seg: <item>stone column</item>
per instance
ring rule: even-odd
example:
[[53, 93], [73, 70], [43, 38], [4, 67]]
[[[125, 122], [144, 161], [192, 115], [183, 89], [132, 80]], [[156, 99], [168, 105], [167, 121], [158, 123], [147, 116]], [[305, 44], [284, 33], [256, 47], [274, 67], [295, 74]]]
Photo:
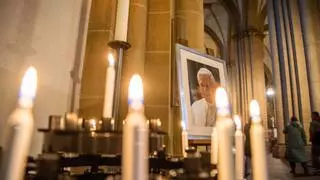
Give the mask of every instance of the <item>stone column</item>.
[[[129, 82], [133, 74], [138, 74], [144, 78], [144, 69], [146, 53], [146, 47], [147, 25], [147, 19], [148, 7], [147, 9], [148, 0], [131, 0], [130, 3], [129, 17], [128, 30], [128, 41], [131, 45], [131, 48], [124, 52], [123, 66], [122, 68], [121, 89], [120, 114], [120, 119], [118, 120], [122, 121], [126, 116], [128, 108], [128, 100], [127, 102], [128, 94], [128, 90]], [[144, 84], [145, 89], [149, 84]], [[119, 125], [123, 124], [120, 122]]]
[[203, 4], [203, 0], [177, 0], [175, 6], [175, 18], [176, 34], [177, 42], [179, 42], [190, 47], [198, 50], [203, 52], [205, 51], [204, 46], [204, 21]]
[[310, 90], [311, 110], [320, 112], [320, 95], [319, 91], [320, 83], [320, 50], [319, 52], [320, 46], [320, 19], [319, 6], [317, 0], [298, 0], [300, 15], [302, 32], [306, 58], [307, 62], [308, 78]]
[[[173, 5], [172, 10], [174, 10], [172, 14], [173, 22], [173, 26], [172, 47], [173, 47], [171, 53], [175, 55], [175, 44], [178, 43], [189, 47], [197, 50], [201, 52], [205, 52], [204, 43], [204, 19], [203, 4], [203, 0], [171, 0]], [[172, 149], [174, 154], [181, 154], [181, 121], [180, 106], [175, 103], [178, 98], [175, 96], [179, 96], [178, 90], [178, 86], [175, 56], [171, 58], [172, 87], [171, 87], [173, 95], [172, 94], [170, 99], [172, 104], [170, 113], [171, 129], [172, 140], [171, 143], [175, 146]]]
[[295, 55], [295, 46], [294, 41], [292, 41], [291, 31], [290, 27], [291, 23], [291, 17], [289, 17], [288, 7], [287, 0], [281, 0], [279, 4], [280, 10], [280, 16], [282, 20], [282, 24], [283, 42], [285, 45], [284, 51], [286, 59], [285, 67], [288, 81], [287, 82], [288, 87], [288, 91], [290, 94], [289, 99], [291, 102], [291, 109], [292, 113], [290, 113], [290, 115], [295, 116], [300, 119], [299, 105], [298, 101], [302, 100], [297, 96], [297, 91], [301, 91], [299, 86], [297, 86], [295, 68], [296, 70], [295, 63], [296, 58]]
[[171, 89], [170, 91], [171, 81], [171, 24], [171, 4], [170, 0], [149, 0], [147, 28], [146, 54], [146, 58], [144, 66], [145, 98], [145, 111], [147, 118], [160, 118], [162, 125], [161, 129], [168, 134], [166, 141], [166, 144], [170, 149], [173, 136], [172, 132], [170, 132], [171, 120], [169, 116], [170, 112], [170, 106], [171, 104], [170, 99]]
[[106, 70], [108, 65], [107, 58], [107, 54], [109, 50], [107, 43], [113, 39], [114, 34], [116, 11], [116, 0], [93, 0], [90, 15], [85, 56], [82, 78], [81, 88], [80, 105], [79, 114], [87, 118], [94, 117], [101, 118], [103, 109], [104, 96], [104, 92], [106, 80]]
[[286, 103], [286, 99], [283, 98], [282, 90], [283, 90], [282, 82], [283, 78], [281, 78], [280, 66], [279, 61], [279, 56], [283, 55], [279, 55], [278, 48], [277, 38], [276, 34], [275, 19], [273, 8], [273, 3], [272, 1], [268, 1], [268, 15], [269, 29], [270, 47], [272, 56], [273, 72], [273, 77], [275, 92], [275, 106], [276, 120], [275, 124], [278, 129], [278, 145], [280, 144], [284, 145], [285, 144], [285, 140], [284, 136], [282, 132], [285, 124], [283, 120], [288, 118], [288, 105], [283, 103], [283, 99]]
[[249, 104], [252, 99], [257, 99], [259, 103], [261, 111], [261, 117], [263, 121], [264, 126], [267, 127], [266, 103], [265, 90], [264, 65], [263, 61], [264, 55], [264, 47], [263, 40], [264, 36], [262, 32], [256, 28], [252, 27], [248, 27], [248, 29], [241, 31], [237, 34], [234, 37], [237, 42], [238, 62], [238, 66], [240, 74], [240, 93], [241, 98], [239, 99], [240, 103], [241, 114], [247, 123], [249, 116]]
[[[300, 117], [302, 121], [305, 131], [308, 132], [311, 118], [310, 94], [309, 91], [310, 86], [308, 83], [308, 75], [305, 52], [304, 50], [302, 34], [301, 23], [299, 16], [298, 0], [287, 0], [288, 6], [289, 18], [291, 38], [293, 46], [294, 56], [294, 61], [296, 78], [296, 82], [298, 93], [297, 91], [298, 97], [298, 105]], [[309, 133], [306, 134], [309, 136]]]
[[[240, 94], [240, 80], [239, 63], [237, 56], [237, 49], [238, 51], [237, 44], [237, 40], [233, 39], [231, 41], [229, 53], [229, 59], [227, 63], [228, 81], [228, 89], [230, 97], [230, 101], [232, 106], [232, 109], [233, 113], [240, 114], [242, 113], [240, 105], [241, 102], [239, 94]], [[243, 122], [245, 122], [245, 121], [242, 117]]]
[[268, 1], [269, 19], [269, 27], [271, 47], [273, 56], [273, 68], [276, 91], [276, 113], [278, 133], [278, 149], [277, 156], [284, 156], [285, 144], [285, 138], [283, 133], [283, 130], [289, 121], [290, 117], [294, 115], [300, 119], [306, 131], [308, 131], [310, 120], [310, 110], [309, 95], [306, 63], [302, 43], [302, 38], [297, 4], [297, 0], [291, 1], [284, 0], [280, 1]]

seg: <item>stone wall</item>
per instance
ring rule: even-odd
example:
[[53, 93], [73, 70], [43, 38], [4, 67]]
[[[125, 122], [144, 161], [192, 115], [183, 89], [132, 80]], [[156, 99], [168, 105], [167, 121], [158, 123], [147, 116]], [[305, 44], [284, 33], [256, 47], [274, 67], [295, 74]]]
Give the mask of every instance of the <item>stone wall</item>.
[[[22, 77], [26, 69], [32, 65], [38, 70], [38, 88], [34, 108], [35, 129], [47, 127], [49, 114], [62, 114], [70, 109], [72, 80], [70, 76], [71, 69], [74, 69], [74, 64], [79, 61], [77, 53], [77, 48], [82, 5], [82, 1], [78, 0], [35, 0], [31, 1], [11, 0], [2, 0], [0, 3], [0, 22], [1, 26], [0, 31], [0, 96], [0, 146], [3, 142], [3, 135], [5, 122], [9, 114], [16, 106], [18, 93]], [[35, 130], [32, 142], [31, 154], [35, 155], [41, 151], [42, 139], [42, 135]]]

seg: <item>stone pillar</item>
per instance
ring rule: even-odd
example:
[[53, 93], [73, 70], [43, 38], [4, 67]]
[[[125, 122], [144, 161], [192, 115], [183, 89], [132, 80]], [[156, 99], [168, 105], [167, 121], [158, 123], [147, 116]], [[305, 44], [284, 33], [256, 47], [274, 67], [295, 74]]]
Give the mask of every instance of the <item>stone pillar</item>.
[[292, 1], [283, 0], [279, 1], [268, 1], [269, 19], [269, 24], [270, 40], [273, 57], [274, 78], [276, 90], [276, 117], [278, 132], [278, 149], [277, 156], [284, 156], [285, 144], [285, 138], [283, 132], [284, 127], [287, 125], [291, 116], [296, 115], [301, 121], [306, 131], [308, 131], [310, 120], [310, 104], [308, 83], [307, 76], [307, 71], [304, 52], [302, 43], [302, 39], [299, 16], [298, 13], [297, 0]]
[[[297, 87], [298, 100], [300, 119], [303, 125], [306, 132], [308, 132], [311, 119], [310, 93], [308, 81], [308, 75], [305, 52], [304, 50], [302, 34], [301, 23], [299, 16], [298, 0], [287, 0], [288, 6], [289, 18], [291, 38], [293, 46], [294, 56], [294, 61], [296, 77]], [[306, 134], [309, 136], [309, 133]]]
[[205, 52], [204, 45], [204, 21], [203, 4], [203, 0], [177, 0], [175, 6], [175, 18], [176, 34], [177, 42], [198, 50], [202, 52]]
[[[233, 39], [231, 41], [229, 53], [229, 59], [227, 63], [228, 81], [228, 91], [230, 96], [230, 100], [232, 107], [233, 114], [234, 113], [239, 114], [243, 114], [242, 113], [240, 105], [241, 102], [239, 94], [240, 94], [240, 80], [239, 63], [237, 56], [237, 49], [238, 51], [237, 44], [237, 40]], [[242, 117], [243, 123], [245, 122], [245, 121]]]
[[240, 80], [240, 99], [239, 99], [241, 110], [241, 114], [243, 118], [247, 123], [249, 116], [249, 104], [252, 99], [257, 99], [259, 103], [261, 111], [261, 117], [263, 121], [264, 126], [267, 127], [266, 103], [265, 90], [264, 65], [263, 61], [264, 55], [264, 47], [263, 40], [264, 36], [262, 32], [257, 28], [249, 27], [249, 28], [240, 32], [233, 37], [237, 44], [238, 60], [238, 64]]
[[116, 11], [116, 0], [93, 0], [90, 15], [88, 31], [84, 65], [83, 70], [81, 88], [80, 105], [79, 114], [87, 118], [93, 117], [100, 118], [102, 116], [106, 78], [106, 70], [108, 65], [107, 54], [109, 50], [107, 43], [113, 39], [114, 34]]
[[300, 98], [298, 100], [297, 91], [301, 91], [299, 86], [297, 86], [295, 70], [295, 57], [295, 45], [293, 40], [292, 42], [292, 39], [290, 27], [291, 23], [288, 10], [289, 10], [287, 2], [287, 0], [281, 0], [279, 5], [280, 13], [281, 18], [283, 27], [282, 30], [283, 35], [284, 51], [286, 60], [285, 67], [287, 77], [288, 81], [287, 82], [289, 95], [289, 99], [291, 103], [291, 111], [290, 115], [295, 116], [301, 120], [299, 111], [298, 102]]
[[[126, 116], [128, 108], [128, 90], [129, 82], [133, 74], [138, 74], [142, 77], [144, 77], [144, 69], [146, 53], [146, 47], [147, 25], [147, 19], [148, 7], [147, 9], [148, 0], [131, 0], [130, 3], [129, 17], [128, 28], [128, 42], [131, 44], [131, 48], [124, 52], [124, 57], [123, 62], [121, 84], [120, 115], [120, 121], [122, 121]], [[144, 84], [145, 89], [149, 84]], [[122, 125], [122, 123], [120, 122], [117, 124]]]
[[276, 33], [275, 18], [273, 8], [273, 3], [272, 1], [268, 1], [268, 17], [269, 27], [270, 47], [272, 56], [273, 72], [273, 77], [275, 92], [275, 110], [276, 115], [275, 122], [276, 126], [278, 129], [278, 137], [277, 141], [278, 145], [284, 145], [285, 143], [285, 138], [283, 133], [282, 132], [284, 128], [286, 122], [283, 120], [288, 118], [288, 105], [284, 102], [286, 102], [286, 98], [282, 98], [283, 96], [282, 92], [283, 88], [282, 83], [285, 79], [281, 78], [281, 74], [279, 60], [279, 56], [283, 56], [279, 53], [278, 48], [278, 46]]
[[146, 58], [144, 66], [145, 100], [145, 111], [147, 118], [160, 118], [162, 125], [161, 129], [165, 132], [168, 132], [168, 138], [166, 142], [167, 146], [171, 147], [169, 141], [172, 142], [173, 135], [170, 131], [170, 106], [171, 104], [170, 99], [171, 89], [170, 91], [171, 81], [171, 24], [171, 4], [170, 0], [148, 0], [148, 21], [147, 25]]
[[310, 90], [311, 110], [320, 112], [320, 95], [319, 91], [320, 83], [320, 50], [319, 52], [320, 46], [320, 19], [319, 6], [317, 0], [298, 0], [300, 15], [302, 32], [305, 51], [306, 60], [307, 62], [308, 78]]
[[171, 100], [172, 106], [170, 110], [170, 128], [171, 132], [169, 132], [172, 136], [172, 140], [170, 143], [175, 146], [172, 149], [174, 154], [181, 154], [181, 121], [180, 106], [175, 103], [179, 97], [178, 89], [177, 72], [176, 68], [175, 51], [175, 44], [178, 43], [189, 47], [197, 50], [201, 52], [205, 52], [204, 43], [204, 19], [203, 4], [203, 0], [172, 0], [172, 6], [171, 8], [173, 12], [172, 14], [173, 22], [172, 47], [171, 55], [175, 55], [171, 59], [171, 68], [172, 78], [171, 76], [172, 83], [172, 87], [170, 88], [172, 93], [170, 100]]

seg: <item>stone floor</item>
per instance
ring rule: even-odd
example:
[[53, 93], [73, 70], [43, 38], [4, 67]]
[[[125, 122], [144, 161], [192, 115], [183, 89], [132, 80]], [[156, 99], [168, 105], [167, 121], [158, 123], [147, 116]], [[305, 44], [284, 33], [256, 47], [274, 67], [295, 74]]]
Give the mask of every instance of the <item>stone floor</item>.
[[[320, 180], [320, 176], [311, 176], [307, 177], [303, 176], [299, 177], [293, 177], [291, 173], [290, 175], [290, 169], [287, 163], [283, 160], [274, 158], [270, 155], [269, 157], [268, 155], [268, 165], [270, 177], [270, 180]], [[297, 166], [297, 173], [303, 173], [303, 172], [302, 168], [298, 165]], [[311, 173], [312, 169], [310, 166], [310, 171]], [[247, 179], [250, 180], [250, 178]]]

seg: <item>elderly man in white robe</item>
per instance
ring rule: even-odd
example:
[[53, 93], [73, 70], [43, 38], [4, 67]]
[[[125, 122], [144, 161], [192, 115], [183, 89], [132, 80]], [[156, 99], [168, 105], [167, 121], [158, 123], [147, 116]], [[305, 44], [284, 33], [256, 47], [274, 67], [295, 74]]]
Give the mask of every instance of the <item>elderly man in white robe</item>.
[[196, 101], [192, 104], [192, 114], [193, 116], [192, 121], [192, 125], [195, 126], [208, 126], [206, 127], [214, 126], [215, 124], [216, 115], [215, 96], [216, 82], [212, 74], [208, 69], [204, 68], [200, 68], [200, 69], [197, 74], [197, 78], [199, 86], [199, 90], [202, 98]]

